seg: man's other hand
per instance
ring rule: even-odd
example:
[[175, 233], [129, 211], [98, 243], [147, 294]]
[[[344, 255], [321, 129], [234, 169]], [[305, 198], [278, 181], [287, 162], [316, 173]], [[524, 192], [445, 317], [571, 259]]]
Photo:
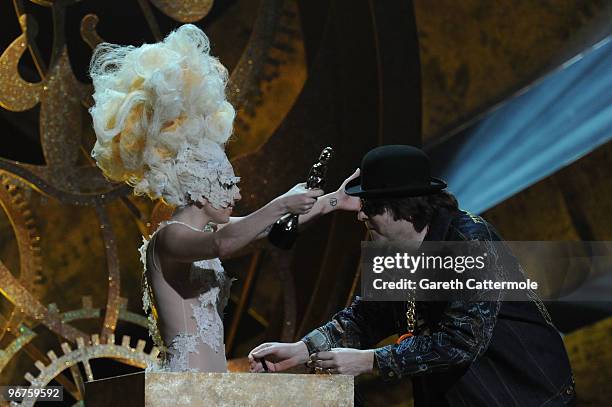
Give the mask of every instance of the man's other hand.
[[312, 354], [309, 358], [313, 361], [313, 365], [333, 374], [343, 374], [356, 376], [365, 373], [370, 373], [373, 371], [374, 355], [374, 350], [362, 350], [350, 348], [333, 348], [329, 351], [324, 351]]

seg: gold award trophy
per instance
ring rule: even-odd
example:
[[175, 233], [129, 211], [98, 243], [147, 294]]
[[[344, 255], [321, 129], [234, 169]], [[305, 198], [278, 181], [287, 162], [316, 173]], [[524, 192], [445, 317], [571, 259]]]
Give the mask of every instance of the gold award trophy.
[[[297, 238], [298, 232], [299, 215], [295, 214], [287, 214], [275, 222], [268, 235], [268, 239], [273, 245], [286, 250], [291, 249]], [[332, 156], [333, 152], [332, 147], [326, 147], [321, 153], [317, 162], [311, 168], [305, 185], [309, 189], [322, 188], [325, 182], [325, 177], [328, 167], [327, 165]]]

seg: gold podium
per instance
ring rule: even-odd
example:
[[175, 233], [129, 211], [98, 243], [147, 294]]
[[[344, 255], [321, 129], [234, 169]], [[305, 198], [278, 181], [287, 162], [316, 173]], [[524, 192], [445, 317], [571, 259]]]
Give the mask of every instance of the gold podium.
[[160, 407], [173, 406], [177, 407], [214, 406], [226, 407], [267, 406], [309, 406], [342, 407], [354, 405], [354, 377], [345, 375], [334, 375], [251, 373], [201, 373], [179, 372], [141, 372], [88, 382], [85, 386], [85, 405], [89, 407], [106, 406], [121, 407], [125, 406], [134, 407], [144, 406], [151, 407]]

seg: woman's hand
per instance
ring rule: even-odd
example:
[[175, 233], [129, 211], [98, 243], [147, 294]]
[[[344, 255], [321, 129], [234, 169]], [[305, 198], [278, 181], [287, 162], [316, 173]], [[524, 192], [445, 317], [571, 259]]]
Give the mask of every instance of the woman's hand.
[[251, 350], [248, 356], [250, 364], [250, 372], [262, 372], [265, 370], [261, 363], [266, 363], [269, 372], [279, 372], [304, 363], [308, 360], [308, 350], [304, 342], [299, 341], [294, 343], [280, 343], [278, 342], [264, 343]]
[[359, 197], [350, 196], [345, 193], [345, 188], [348, 182], [359, 176], [360, 172], [359, 167], [354, 173], [343, 182], [337, 191], [330, 195], [330, 205], [335, 209], [345, 210], [358, 212], [361, 208], [361, 201]]
[[308, 213], [312, 208], [316, 202], [319, 196], [323, 195], [323, 190], [319, 189], [306, 189], [306, 183], [301, 183], [296, 185], [284, 194], [277, 198], [276, 199], [282, 207], [284, 213], [303, 214]]
[[282, 204], [281, 208], [284, 213], [290, 212], [300, 214], [299, 224], [305, 224], [321, 216], [339, 209], [358, 212], [361, 208], [361, 200], [357, 197], [353, 197], [346, 194], [344, 190], [348, 182], [359, 176], [360, 172], [358, 168], [353, 174], [344, 181], [337, 191], [328, 194], [317, 200], [316, 198], [321, 196], [323, 192], [321, 189], [306, 190], [306, 183], [298, 184], [289, 191], [276, 199]]

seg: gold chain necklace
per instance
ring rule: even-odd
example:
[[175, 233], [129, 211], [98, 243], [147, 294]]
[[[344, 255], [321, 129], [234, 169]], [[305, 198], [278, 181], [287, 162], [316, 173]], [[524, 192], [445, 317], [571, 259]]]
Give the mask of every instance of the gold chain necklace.
[[411, 298], [408, 300], [407, 305], [406, 317], [407, 327], [407, 332], [399, 337], [396, 342], [396, 344], [399, 344], [406, 339], [410, 337], [414, 336], [414, 331], [416, 323], [416, 303], [414, 299], [414, 292], [412, 292]]

